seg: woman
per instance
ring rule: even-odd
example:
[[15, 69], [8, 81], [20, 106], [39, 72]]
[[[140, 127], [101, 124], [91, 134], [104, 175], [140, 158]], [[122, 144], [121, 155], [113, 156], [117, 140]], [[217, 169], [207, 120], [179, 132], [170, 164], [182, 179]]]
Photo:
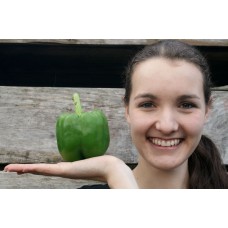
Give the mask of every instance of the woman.
[[208, 116], [212, 101], [210, 89], [211, 85], [209, 68], [206, 61], [199, 51], [187, 44], [177, 41], [165, 41], [165, 40], [151, 46], [147, 46], [134, 57], [130, 63], [126, 72], [124, 101], [126, 118], [130, 128], [132, 139], [139, 153], [138, 166], [132, 171], [119, 159], [108, 155], [70, 163], [48, 164], [35, 164], [27, 165], [13, 164], [5, 167], [5, 171], [15, 171], [19, 173], [26, 173], [26, 172], [72, 178], [80, 178], [100, 180], [108, 184], [95, 187], [126, 188], [228, 188], [228, 178], [217, 148], [211, 140], [202, 134], [204, 124]]

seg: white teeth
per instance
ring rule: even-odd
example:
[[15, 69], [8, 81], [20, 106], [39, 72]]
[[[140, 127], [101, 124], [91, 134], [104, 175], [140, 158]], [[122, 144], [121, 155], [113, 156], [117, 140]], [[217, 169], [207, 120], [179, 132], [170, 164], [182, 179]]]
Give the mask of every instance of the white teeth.
[[166, 142], [162, 140], [161, 145], [162, 146], [166, 146]]
[[179, 144], [180, 143], [180, 139], [165, 140], [161, 140], [156, 138], [152, 138], [152, 139], [151, 141], [151, 137], [150, 140], [153, 144], [165, 147], [175, 146]]

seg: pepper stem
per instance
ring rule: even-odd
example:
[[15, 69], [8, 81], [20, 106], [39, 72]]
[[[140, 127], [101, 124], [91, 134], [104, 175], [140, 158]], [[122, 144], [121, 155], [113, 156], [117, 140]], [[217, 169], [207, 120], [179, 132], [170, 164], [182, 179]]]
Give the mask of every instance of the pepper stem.
[[82, 110], [80, 100], [79, 94], [78, 93], [74, 93], [73, 96], [73, 100], [75, 107], [75, 112], [79, 117], [82, 113]]

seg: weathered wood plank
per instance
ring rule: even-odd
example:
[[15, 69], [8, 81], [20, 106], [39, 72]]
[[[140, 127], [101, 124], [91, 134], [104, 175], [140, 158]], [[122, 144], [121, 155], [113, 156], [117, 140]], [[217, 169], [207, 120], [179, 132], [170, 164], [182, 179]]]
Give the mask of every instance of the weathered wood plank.
[[228, 164], [228, 92], [226, 91], [214, 91], [213, 94], [213, 99], [214, 99], [213, 103], [213, 107], [211, 111], [210, 115], [205, 126], [204, 133], [204, 134], [208, 135], [211, 139], [213, 139], [219, 149], [220, 149], [224, 164]]
[[[122, 159], [127, 163], [137, 163], [137, 154], [135, 149], [131, 142], [128, 126], [125, 120], [124, 113], [124, 106], [122, 102], [123, 89], [93, 88], [48, 88], [16, 87], [3, 87], [0, 87], [0, 163], [26, 163], [49, 162], [54, 163], [62, 160], [57, 149], [55, 134], [55, 125], [57, 117], [64, 112], [74, 112], [74, 107], [71, 99], [73, 92], [78, 92], [81, 97], [81, 101], [85, 111], [87, 111], [98, 108], [104, 111], [108, 119], [110, 128], [111, 142], [107, 154], [112, 154]], [[205, 126], [205, 133], [214, 139], [217, 144], [220, 148], [224, 163], [228, 164], [228, 95], [227, 91], [214, 91], [215, 100], [213, 109], [210, 117]]]
[[[1, 38], [0, 43], [7, 43], [28, 44], [33, 44], [37, 43], [50, 44], [70, 44], [91, 45], [149, 45], [153, 44], [159, 40], [160, 39], [2, 39]], [[188, 43], [192, 45], [201, 46], [228, 46], [228, 39], [178, 39], [180, 40]]]
[[226, 86], [222, 86], [213, 88], [213, 91], [228, 91], [228, 85], [224, 85]]
[[88, 111], [97, 108], [102, 109], [108, 117], [110, 127], [111, 141], [109, 149], [107, 153], [111, 153], [122, 158], [127, 162], [135, 162], [135, 155], [131, 152], [132, 148], [130, 143], [130, 139], [127, 128], [127, 124], [123, 121], [124, 115], [123, 105], [121, 100], [123, 93], [123, 89], [91, 89], [69, 88], [46, 88], [0, 87], [0, 159], [1, 163], [24, 162], [28, 163], [35, 162], [55, 162], [62, 161], [57, 149], [55, 134], [55, 125], [57, 117], [64, 112], [74, 112], [73, 103], [71, 99], [74, 92], [78, 92], [81, 97], [81, 101], [85, 111]]
[[98, 184], [103, 182], [101, 182], [88, 180], [79, 180], [81, 179], [76, 180], [72, 179], [57, 177], [46, 176], [29, 174], [18, 175], [17, 173], [9, 173], [1, 171], [0, 172], [0, 189], [76, 189], [84, 185], [93, 184]]

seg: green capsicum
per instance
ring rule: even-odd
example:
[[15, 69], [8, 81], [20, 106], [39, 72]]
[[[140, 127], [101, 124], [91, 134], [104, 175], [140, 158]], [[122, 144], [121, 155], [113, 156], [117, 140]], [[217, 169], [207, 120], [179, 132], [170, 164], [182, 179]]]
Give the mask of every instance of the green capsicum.
[[102, 155], [105, 153], [109, 145], [110, 137], [109, 132], [109, 128], [107, 119], [104, 113], [100, 110], [95, 110], [88, 112], [83, 112], [81, 107], [79, 94], [75, 93], [73, 96], [73, 99], [75, 107], [75, 113], [69, 113], [61, 114], [58, 118], [56, 124], [56, 136], [58, 149], [61, 155], [64, 160], [69, 162]]

